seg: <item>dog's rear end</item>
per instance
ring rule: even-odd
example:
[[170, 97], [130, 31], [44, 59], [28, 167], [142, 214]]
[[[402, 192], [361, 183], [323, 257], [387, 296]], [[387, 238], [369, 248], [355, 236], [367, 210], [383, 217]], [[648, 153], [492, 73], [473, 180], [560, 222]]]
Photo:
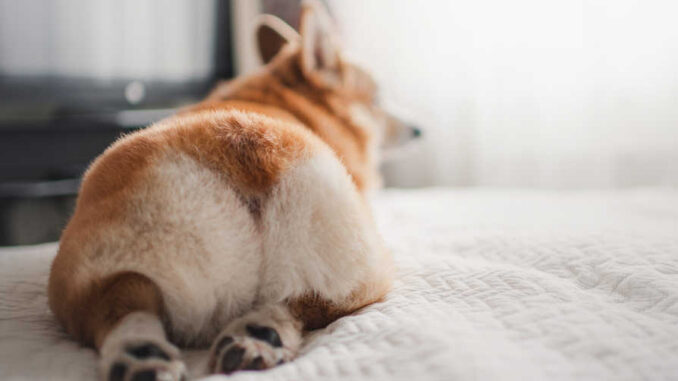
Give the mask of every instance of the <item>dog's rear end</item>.
[[100, 349], [102, 377], [112, 380], [181, 379], [186, 371], [175, 344], [197, 346], [211, 344], [210, 372], [229, 373], [239, 369], [264, 369], [294, 358], [301, 343], [301, 329], [315, 329], [382, 298], [390, 288], [392, 265], [367, 208], [363, 193], [378, 180], [376, 149], [386, 131], [397, 123], [373, 105], [375, 87], [367, 75], [342, 60], [333, 42], [327, 15], [315, 2], [305, 2], [300, 37], [291, 36], [290, 31], [266, 21], [261, 27], [269, 37], [264, 58], [273, 60], [259, 73], [218, 87], [206, 101], [148, 128], [119, 140], [92, 164], [85, 176], [75, 212], [63, 234], [50, 277], [49, 288], [50, 307], [68, 331], [83, 342]]

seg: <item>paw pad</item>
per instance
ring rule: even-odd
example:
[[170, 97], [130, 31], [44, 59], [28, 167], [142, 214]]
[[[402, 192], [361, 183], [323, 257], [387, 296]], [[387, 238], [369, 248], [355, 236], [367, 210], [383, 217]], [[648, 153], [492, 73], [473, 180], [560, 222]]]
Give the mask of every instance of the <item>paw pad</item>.
[[125, 364], [121, 363], [115, 363], [111, 368], [109, 372], [108, 381], [123, 381], [125, 375], [127, 371], [127, 367]]
[[106, 381], [186, 381], [186, 371], [185, 366], [177, 357], [179, 352], [168, 343], [156, 343], [145, 341], [141, 342], [135, 341], [131, 341], [122, 344], [116, 349], [112, 351], [113, 357], [108, 364], [108, 368], [104, 373]]
[[243, 367], [243, 370], [261, 370], [265, 368], [263, 357], [259, 356]]
[[237, 346], [234, 346], [230, 348], [223, 354], [221, 364], [221, 371], [227, 374], [232, 372], [238, 369], [242, 361], [243, 357], [245, 353], [245, 349]]
[[269, 327], [251, 324], [246, 326], [247, 332], [253, 337], [259, 340], [265, 341], [274, 347], [282, 347], [282, 343], [279, 335], [277, 331]]
[[155, 370], [149, 369], [151, 370], [145, 370], [137, 372], [137, 373], [132, 376], [131, 381], [156, 381], [156, 374]]
[[229, 345], [234, 341], [232, 337], [228, 336], [223, 336], [219, 341], [215, 347], [214, 352], [217, 353], [221, 353], [224, 348]]
[[209, 369], [216, 373], [229, 374], [239, 370], [261, 370], [270, 368], [284, 362], [289, 356], [289, 352], [284, 348], [279, 333], [274, 329], [265, 325], [249, 324], [243, 324], [232, 330], [226, 331], [214, 342], [208, 364]]
[[168, 355], [156, 345], [151, 343], [147, 343], [140, 345], [126, 348], [126, 352], [136, 358], [139, 359], [157, 358], [169, 361], [171, 357]]

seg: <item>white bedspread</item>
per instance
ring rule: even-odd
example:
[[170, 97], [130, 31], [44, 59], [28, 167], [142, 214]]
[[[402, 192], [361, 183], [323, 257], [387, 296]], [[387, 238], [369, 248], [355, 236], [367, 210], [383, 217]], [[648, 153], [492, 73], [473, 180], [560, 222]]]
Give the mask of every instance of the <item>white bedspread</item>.
[[[645, 380], [678, 379], [678, 190], [644, 190], [613, 192], [545, 192], [476, 190], [458, 191], [436, 189], [419, 191], [387, 191], [375, 200], [376, 215], [384, 235], [397, 260], [399, 271], [395, 288], [386, 301], [338, 321], [311, 336], [297, 360], [269, 371], [237, 373], [232, 379], [309, 380], [466, 380], [530, 380], [534, 379]], [[87, 380], [96, 378], [95, 351], [77, 346], [56, 325], [46, 305], [45, 285], [49, 264], [56, 247], [52, 244], [0, 250], [0, 380], [37, 379]], [[193, 375], [201, 374], [207, 352], [193, 351], [185, 354]]]

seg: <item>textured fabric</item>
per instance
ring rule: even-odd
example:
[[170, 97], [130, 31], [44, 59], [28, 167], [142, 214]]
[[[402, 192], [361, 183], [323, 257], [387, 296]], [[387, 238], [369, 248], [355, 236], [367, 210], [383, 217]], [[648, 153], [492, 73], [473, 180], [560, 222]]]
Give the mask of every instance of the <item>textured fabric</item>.
[[[434, 189], [418, 191], [385, 191], [374, 200], [376, 219], [399, 264], [398, 279], [388, 299], [312, 334], [295, 361], [269, 371], [237, 373], [231, 379], [310, 380], [340, 380], [569, 379], [607, 380], [678, 379], [678, 192], [657, 190], [608, 192], [457, 191]], [[46, 305], [45, 287], [49, 264], [57, 246], [53, 244], [0, 250], [0, 380], [35, 379], [92, 380], [96, 375], [96, 353], [71, 341], [56, 324]], [[206, 351], [186, 351], [185, 356], [194, 376], [201, 373], [206, 361]], [[210, 380], [226, 379], [219, 376], [211, 376]]]

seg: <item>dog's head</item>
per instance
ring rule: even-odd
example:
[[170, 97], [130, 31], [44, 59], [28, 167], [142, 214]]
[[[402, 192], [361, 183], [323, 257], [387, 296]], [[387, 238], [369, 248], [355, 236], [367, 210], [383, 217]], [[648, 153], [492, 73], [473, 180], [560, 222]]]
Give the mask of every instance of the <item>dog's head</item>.
[[217, 88], [208, 99], [217, 100], [238, 99], [277, 106], [287, 111], [310, 128], [340, 154], [350, 172], [365, 172], [365, 177], [378, 166], [379, 148], [388, 149], [401, 145], [420, 136], [421, 131], [387, 112], [379, 105], [377, 84], [368, 73], [345, 59], [339, 47], [333, 23], [325, 8], [315, 0], [303, 1], [299, 34], [283, 21], [271, 15], [261, 16], [257, 23], [256, 35], [260, 57], [265, 66], [262, 72], [231, 81]]

